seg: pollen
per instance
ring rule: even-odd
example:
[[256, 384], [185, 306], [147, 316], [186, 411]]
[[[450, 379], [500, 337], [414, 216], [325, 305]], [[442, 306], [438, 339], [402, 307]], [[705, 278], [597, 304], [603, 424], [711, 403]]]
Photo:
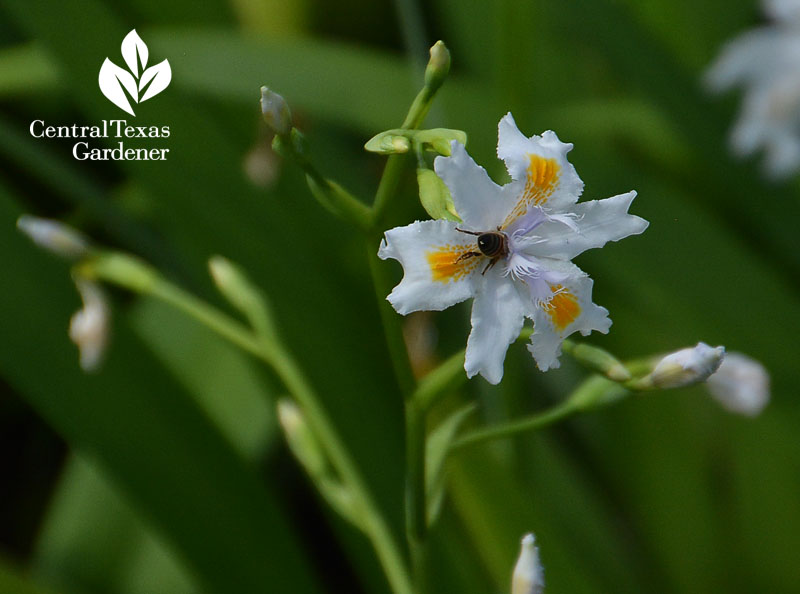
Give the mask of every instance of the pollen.
[[531, 205], [540, 206], [544, 204], [557, 186], [560, 174], [560, 167], [555, 158], [545, 158], [535, 154], [528, 154], [529, 163], [527, 170], [526, 184], [519, 200], [502, 225], [503, 229], [526, 212]]
[[581, 309], [577, 299], [571, 292], [559, 285], [554, 285], [552, 288], [554, 295], [544, 306], [544, 310], [548, 313], [555, 327], [558, 331], [562, 331], [580, 315]]
[[426, 252], [426, 256], [431, 272], [433, 280], [444, 283], [460, 279], [472, 271], [475, 267], [479, 258], [475, 256], [470, 255], [473, 251], [471, 246], [442, 246], [434, 250]]

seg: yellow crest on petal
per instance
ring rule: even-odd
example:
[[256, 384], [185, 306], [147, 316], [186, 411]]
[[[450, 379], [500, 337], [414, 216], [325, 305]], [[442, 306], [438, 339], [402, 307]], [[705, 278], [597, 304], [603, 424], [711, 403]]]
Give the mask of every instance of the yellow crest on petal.
[[529, 160], [526, 177], [526, 184], [518, 202], [500, 227], [505, 228], [527, 211], [530, 206], [542, 206], [557, 187], [559, 181], [561, 168], [555, 158], [546, 158], [532, 153], [527, 155]]
[[458, 246], [441, 246], [435, 249], [426, 252], [426, 257], [431, 270], [433, 280], [444, 283], [460, 279], [471, 272], [477, 264], [479, 258], [471, 255], [475, 250], [475, 246], [463, 245]]
[[557, 330], [562, 331], [570, 324], [577, 319], [581, 312], [581, 308], [576, 297], [571, 292], [560, 285], [556, 285], [551, 288], [555, 295], [543, 306], [545, 311], [550, 317], [553, 324]]

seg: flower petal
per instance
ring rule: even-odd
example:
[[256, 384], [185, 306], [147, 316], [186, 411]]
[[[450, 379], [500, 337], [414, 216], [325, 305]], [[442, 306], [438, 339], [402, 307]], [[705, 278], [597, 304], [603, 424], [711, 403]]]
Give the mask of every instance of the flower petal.
[[500, 201], [503, 193], [500, 187], [490, 179], [485, 169], [475, 163], [460, 143], [454, 140], [451, 144], [451, 157], [438, 156], [434, 162], [435, 171], [445, 183], [450, 191], [458, 215], [469, 229], [482, 231], [493, 230], [502, 222], [505, 211]]
[[558, 368], [560, 364], [558, 358], [561, 352], [561, 345], [564, 339], [578, 330], [584, 336], [594, 330], [603, 333], [607, 333], [611, 325], [607, 310], [591, 302], [591, 294], [593, 281], [586, 275], [573, 280], [565, 281], [564, 285], [552, 285], [553, 296], [550, 301], [534, 310], [534, 330], [529, 348], [540, 370], [545, 371], [551, 368]]
[[558, 220], [547, 221], [538, 226], [530, 239], [519, 241], [520, 249], [526, 253], [540, 257], [547, 257], [563, 259], [571, 259], [586, 250], [601, 247], [610, 241], [617, 241], [626, 237], [642, 233], [648, 226], [648, 222], [640, 217], [628, 214], [629, 207], [636, 195], [635, 190], [627, 193], [602, 200], [597, 200], [580, 203], [575, 206], [573, 211], [577, 216], [571, 221], [574, 225]]
[[508, 212], [501, 226], [506, 229], [518, 218], [524, 215], [531, 206], [539, 206], [550, 212], [563, 212], [577, 201], [583, 189], [583, 185], [574, 168], [567, 160], [566, 155], [573, 147], [572, 143], [562, 143], [554, 132], [546, 131], [541, 136], [535, 135], [527, 139], [518, 129], [510, 112], [500, 122], [498, 128], [498, 157], [504, 160], [513, 182], [507, 186], [515, 197], [514, 205]]
[[480, 373], [490, 384], [498, 384], [503, 376], [503, 366], [508, 346], [517, 339], [523, 326], [526, 307], [511, 277], [504, 276], [500, 266], [495, 266], [482, 275], [478, 275], [482, 282], [473, 303], [471, 319], [472, 327], [467, 346], [465, 360], [465, 368], [468, 378]]
[[402, 315], [421, 310], [442, 310], [475, 295], [475, 271], [481, 269], [479, 264], [485, 260], [478, 250], [475, 238], [455, 230], [456, 223], [444, 220], [430, 220], [392, 229], [386, 232], [378, 253], [381, 259], [393, 258], [400, 262], [404, 270], [404, 277], [387, 298], [394, 308]]
[[710, 393], [723, 407], [732, 412], [749, 416], [757, 416], [769, 402], [770, 394], [770, 381], [769, 374], [762, 364], [749, 356], [736, 352], [728, 352], [723, 360], [718, 370], [708, 378], [706, 385]]

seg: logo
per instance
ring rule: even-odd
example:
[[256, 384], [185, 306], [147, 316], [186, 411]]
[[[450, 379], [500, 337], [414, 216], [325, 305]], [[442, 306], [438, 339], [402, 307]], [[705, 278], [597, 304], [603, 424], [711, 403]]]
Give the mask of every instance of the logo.
[[135, 116], [129, 98], [137, 104], [147, 100], [162, 92], [169, 84], [171, 80], [171, 69], [167, 59], [147, 68], [149, 54], [147, 46], [133, 28], [124, 38], [121, 45], [121, 53], [128, 70], [119, 67], [107, 57], [103, 63], [100, 70], [98, 79], [100, 90], [114, 104], [131, 115]]

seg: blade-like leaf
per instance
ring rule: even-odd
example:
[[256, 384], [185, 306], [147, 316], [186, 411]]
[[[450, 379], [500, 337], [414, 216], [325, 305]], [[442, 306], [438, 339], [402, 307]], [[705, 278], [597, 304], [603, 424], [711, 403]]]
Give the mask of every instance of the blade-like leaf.
[[147, 46], [139, 36], [135, 29], [132, 29], [123, 40], [121, 46], [121, 52], [124, 59], [130, 70], [135, 77], [139, 78], [139, 63], [144, 71], [148, 58], [148, 50]]
[[100, 70], [98, 80], [100, 88], [104, 95], [113, 103], [131, 115], [135, 114], [123, 90], [123, 86], [135, 101], [137, 101], [138, 93], [136, 82], [132, 75], [106, 58]]
[[144, 71], [140, 80], [139, 87], [140, 91], [144, 90], [148, 83], [152, 80], [152, 82], [138, 101], [142, 102], [156, 95], [165, 89], [170, 83], [172, 74], [170, 65], [167, 59], [161, 62], [151, 67]]
[[[116, 318], [114, 348], [102, 372], [88, 378], [75, 365], [75, 353], [61, 333], [69, 313], [70, 288], [64, 275], [59, 282], [59, 269], [66, 275], [64, 268], [26, 244], [17, 233], [0, 233], [1, 253], [14, 255], [3, 260], [7, 275], [16, 279], [11, 290], [0, 292], [0, 307], [5, 312], [0, 357], [0, 372], [9, 384], [75, 447], [90, 456], [137, 509], [142, 511], [210, 592], [259, 592], [273, 588], [278, 591], [307, 592], [316, 591], [302, 552], [274, 498], [205, 414], [134, 336], [123, 315]], [[3, 229], [12, 229], [19, 212], [6, 192], [0, 187], [0, 217]], [[22, 312], [30, 306], [48, 315], [29, 317]]]
[[433, 524], [438, 516], [444, 497], [444, 467], [450, 445], [462, 424], [476, 408], [476, 404], [469, 404], [459, 409], [443, 421], [429, 436], [426, 448], [427, 515], [429, 524]]

